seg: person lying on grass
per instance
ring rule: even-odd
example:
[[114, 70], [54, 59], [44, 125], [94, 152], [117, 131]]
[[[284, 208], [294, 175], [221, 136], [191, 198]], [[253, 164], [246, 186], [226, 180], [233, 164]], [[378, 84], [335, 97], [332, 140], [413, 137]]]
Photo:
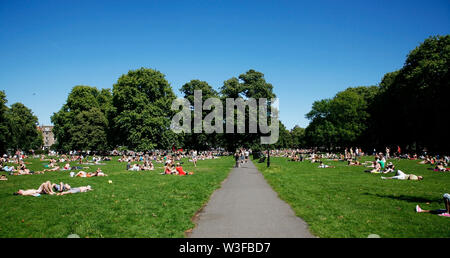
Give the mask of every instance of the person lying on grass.
[[1, 175], [0, 177], [0, 181], [6, 181], [9, 179], [5, 176], [7, 175]]
[[323, 161], [320, 161], [320, 163], [318, 167], [319, 168], [334, 168], [334, 166], [331, 166], [323, 164]]
[[423, 180], [423, 176], [417, 176], [413, 174], [406, 174], [400, 170], [397, 170], [396, 176], [392, 177], [381, 177], [381, 179], [390, 179], [407, 180], [411, 180], [418, 181]]
[[416, 212], [419, 213], [425, 213], [438, 214], [438, 216], [450, 217], [450, 194], [447, 193], [443, 195], [443, 197], [446, 209], [445, 210], [441, 209], [437, 210], [422, 210], [418, 204], [416, 207]]
[[103, 173], [103, 171], [99, 168], [97, 168], [96, 172], [93, 173], [92, 176], [108, 176], [108, 175]]
[[434, 169], [433, 168], [429, 168], [430, 170], [443, 172], [450, 171], [450, 168], [445, 168], [445, 167], [443, 163], [439, 162], [439, 164], [438, 162]]
[[107, 175], [103, 173], [100, 169], [99, 167], [96, 172], [93, 173], [89, 172], [80, 171], [74, 176], [77, 177], [81, 177], [86, 178], [86, 177], [90, 178], [88, 177], [103, 176], [107, 176]]
[[42, 170], [45, 172], [50, 171], [57, 171], [61, 169], [59, 168], [61, 167], [57, 166], [55, 167], [54, 167], [50, 169], [46, 169]]
[[79, 193], [85, 192], [93, 190], [90, 185], [86, 186], [83, 186], [75, 188], [73, 188], [67, 191], [59, 193], [56, 194], [58, 195], [63, 195]]
[[68, 163], [61, 169], [59, 170], [63, 171], [74, 170], [79, 170], [85, 168], [89, 168], [89, 167], [73, 166], [71, 167], [69, 163]]
[[71, 186], [68, 184], [66, 184], [62, 182], [58, 183], [60, 184], [51, 184], [51, 189], [55, 192], [63, 192], [71, 189]]
[[23, 163], [21, 163], [17, 168], [17, 170], [8, 168], [10, 169], [6, 170], [11, 172], [10, 175], [25, 175], [38, 174], [42, 174], [45, 172], [35, 171], [37, 172], [29, 170], [31, 169], [26, 168], [26, 165]]
[[13, 172], [17, 170], [13, 167], [15, 166], [5, 166], [4, 165], [3, 170], [7, 172]]
[[140, 168], [138, 164], [134, 164], [133, 166], [130, 166], [128, 170], [133, 171], [140, 171]]
[[14, 175], [27, 175], [40, 174], [44, 174], [44, 172], [42, 171], [37, 171], [23, 170], [19, 170], [11, 174]]
[[358, 160], [352, 161], [353, 160], [348, 160], [348, 166], [361, 166], [362, 165]]
[[188, 175], [192, 175], [195, 173], [191, 172], [186, 172], [184, 171], [182, 165], [181, 167], [180, 163], [175, 164], [177, 165], [176, 168], [176, 174], [182, 176]]
[[45, 194], [54, 195], [55, 193], [53, 190], [52, 184], [50, 181], [46, 181], [39, 186], [38, 189], [32, 189], [24, 190], [20, 189], [20, 190], [14, 193], [15, 195], [34, 196], [38, 196], [41, 194]]

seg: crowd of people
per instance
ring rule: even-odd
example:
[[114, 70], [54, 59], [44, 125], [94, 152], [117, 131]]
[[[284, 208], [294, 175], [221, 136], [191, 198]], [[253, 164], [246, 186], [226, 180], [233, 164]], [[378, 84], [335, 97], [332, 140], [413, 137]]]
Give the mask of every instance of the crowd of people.
[[[270, 150], [270, 156], [275, 157], [284, 157], [290, 162], [302, 162], [319, 163], [318, 168], [334, 168], [335, 166], [325, 164], [322, 160], [347, 162], [347, 166], [359, 166], [369, 168], [363, 171], [373, 174], [388, 174], [393, 173], [393, 176], [381, 176], [382, 180], [392, 179], [397, 180], [422, 181], [424, 176], [405, 172], [395, 166], [396, 161], [407, 159], [408, 160], [420, 160], [416, 164], [430, 165], [429, 170], [440, 172], [446, 172], [450, 171], [449, 165], [450, 157], [446, 155], [442, 156], [437, 154], [433, 156], [425, 152], [421, 155], [405, 153], [402, 153], [401, 147], [397, 146], [397, 150], [393, 153], [390, 147], [386, 147], [384, 152], [377, 152], [375, 148], [370, 155], [374, 156], [373, 161], [368, 161], [362, 162], [362, 157], [369, 155], [360, 148], [345, 148], [342, 153], [319, 153], [314, 149], [297, 149], [275, 150]], [[445, 193], [444, 198], [446, 206], [446, 210], [429, 211], [423, 210], [417, 205], [417, 212], [427, 212], [448, 217], [450, 216], [449, 195]], [[266, 150], [264, 153], [265, 157], [269, 156]]]
[[[113, 160], [111, 156], [99, 156], [94, 154], [91, 156], [85, 156], [80, 152], [73, 151], [68, 154], [59, 154], [54, 152], [47, 156], [43, 155], [33, 155], [32, 158], [38, 159], [42, 162], [47, 162], [42, 164], [43, 168], [41, 171], [31, 171], [25, 166], [32, 163], [24, 161], [30, 157], [18, 151], [15, 155], [3, 155], [0, 159], [0, 171], [4, 171], [9, 173], [9, 175], [41, 174], [52, 171], [70, 171], [70, 177], [79, 178], [101, 177], [108, 176], [98, 167], [96, 171], [92, 172], [82, 171], [90, 168], [82, 165], [105, 165], [104, 162]], [[185, 158], [196, 167], [198, 160], [217, 159], [230, 153], [219, 151], [209, 151], [199, 152], [194, 150], [187, 152], [179, 150], [174, 152], [167, 151], [141, 152], [128, 152], [124, 153], [114, 152], [119, 156], [118, 163], [127, 162], [126, 171], [150, 171], [155, 170], [154, 162], [164, 164], [163, 171], [159, 174], [167, 175], [169, 174], [183, 176], [194, 175], [194, 171], [184, 171], [182, 159]], [[92, 190], [90, 186], [82, 187], [72, 188], [67, 184], [54, 184], [47, 180], [36, 189], [20, 190], [14, 193], [15, 195], [39, 196], [43, 194], [54, 195], [61, 195], [85, 192]], [[3, 174], [0, 177], [0, 181], [4, 181], [8, 180], [7, 176]]]
[[252, 154], [252, 150], [250, 149], [246, 149], [242, 148], [237, 150], [236, 151], [234, 155], [235, 161], [235, 167], [240, 167], [249, 161], [250, 155]]
[[[399, 169], [393, 163], [400, 159], [417, 160], [419, 165], [430, 165], [428, 169], [438, 172], [446, 172], [450, 171], [448, 167], [450, 156], [431, 155], [424, 153], [422, 155], [402, 153], [400, 147], [393, 153], [390, 148], [386, 147], [384, 152], [372, 153], [374, 160], [362, 162], [361, 157], [369, 155], [360, 148], [345, 148], [342, 153], [320, 153], [313, 149], [293, 149], [262, 151], [263, 158], [270, 157], [283, 157], [292, 162], [302, 162], [319, 163], [318, 168], [335, 168], [336, 166], [325, 164], [323, 160], [345, 162], [347, 166], [359, 166], [369, 168], [363, 171], [373, 174], [394, 174], [390, 177], [384, 176], [380, 178], [384, 180], [392, 179], [401, 180], [420, 181], [425, 178], [421, 175], [407, 173]], [[125, 152], [114, 151], [110, 154], [120, 157], [116, 160], [120, 163], [127, 163], [126, 171], [152, 171], [156, 169], [154, 163], [163, 164], [163, 171], [159, 174], [166, 175], [178, 175], [183, 176], [194, 175], [192, 171], [185, 171], [182, 165], [184, 160], [192, 163], [195, 168], [198, 160], [216, 159], [222, 156], [233, 155], [235, 159], [235, 166], [240, 167], [249, 162], [253, 150], [240, 148], [233, 154], [222, 151], [208, 151], [200, 152], [193, 150], [187, 152], [182, 150], [168, 151], [138, 152], [129, 151]], [[3, 155], [0, 159], [0, 170], [6, 172], [10, 175], [21, 175], [40, 174], [51, 171], [71, 171], [70, 176], [83, 178], [107, 176], [99, 167], [95, 172], [87, 172], [82, 170], [90, 168], [82, 165], [103, 165], [112, 160], [110, 156], [87, 155], [79, 152], [72, 152], [68, 154], [61, 154], [55, 153], [47, 158], [43, 155], [33, 155], [32, 157], [46, 163], [42, 171], [33, 171], [27, 168], [28, 162], [24, 161], [30, 157], [21, 152], [17, 152], [13, 155]], [[31, 195], [38, 196], [42, 194], [57, 194], [61, 195], [73, 193], [85, 192], [91, 190], [90, 186], [74, 188], [67, 184], [52, 184], [48, 181], [40, 185], [37, 189], [20, 190], [15, 194], [22, 195]], [[0, 175], [0, 181], [9, 180], [5, 174]], [[448, 196], [444, 196], [445, 203], [448, 210]], [[417, 206], [417, 212], [434, 212], [423, 210]], [[76, 162], [75, 166], [69, 165]], [[66, 164], [60, 166], [61, 162]], [[442, 212], [443, 215], [449, 212]]]

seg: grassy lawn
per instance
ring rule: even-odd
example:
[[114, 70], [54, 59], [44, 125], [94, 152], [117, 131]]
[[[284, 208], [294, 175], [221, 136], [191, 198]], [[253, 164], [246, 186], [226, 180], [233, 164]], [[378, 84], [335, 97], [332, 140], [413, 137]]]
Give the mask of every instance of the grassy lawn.
[[[184, 171], [195, 171], [194, 175], [189, 176], [159, 175], [163, 170], [161, 164], [155, 163], [155, 171], [126, 171], [126, 163], [116, 162], [117, 158], [101, 166], [90, 166], [82, 171], [93, 172], [99, 167], [110, 176], [104, 177], [80, 178], [73, 178], [69, 176], [69, 172], [47, 172], [41, 175], [8, 176], [9, 181], [0, 181], [0, 237], [31, 237], [64, 238], [71, 234], [77, 234], [83, 238], [105, 237], [110, 238], [122, 237], [163, 238], [183, 238], [185, 231], [195, 226], [191, 219], [194, 215], [209, 199], [214, 190], [220, 187], [221, 182], [226, 178], [234, 164], [233, 157], [223, 157], [215, 160], [198, 161], [197, 168], [185, 160]], [[13, 193], [20, 189], [36, 189], [39, 185], [48, 180], [54, 183], [64, 182], [68, 183], [73, 187], [91, 185], [94, 190], [89, 192], [62, 196], [53, 196], [43, 195], [39, 197], [27, 196], [14, 196]], [[25, 160], [31, 163], [26, 166], [32, 170], [40, 171], [44, 169], [43, 163], [37, 159]], [[107, 183], [112, 179], [112, 184]]]
[[[366, 238], [371, 234], [377, 234], [383, 238], [409, 238], [450, 237], [450, 218], [424, 213], [419, 214], [415, 212], [415, 207], [418, 203], [423, 209], [445, 209], [442, 194], [450, 192], [450, 173], [435, 172], [427, 169], [431, 165], [418, 165], [417, 161], [407, 160], [392, 160], [396, 168], [406, 173], [424, 176], [424, 181], [382, 180], [380, 174], [364, 173], [365, 167], [348, 167], [346, 163], [323, 160], [325, 164], [336, 166], [336, 168], [318, 168], [318, 163], [302, 162], [290, 162], [285, 158], [271, 158], [271, 168], [267, 169], [265, 163], [259, 164], [253, 161], [269, 183], [282, 199], [289, 203], [298, 216], [304, 219], [309, 225], [312, 233], [320, 237]], [[373, 157], [364, 157], [362, 161], [373, 160]], [[383, 176], [393, 176], [393, 172]]]

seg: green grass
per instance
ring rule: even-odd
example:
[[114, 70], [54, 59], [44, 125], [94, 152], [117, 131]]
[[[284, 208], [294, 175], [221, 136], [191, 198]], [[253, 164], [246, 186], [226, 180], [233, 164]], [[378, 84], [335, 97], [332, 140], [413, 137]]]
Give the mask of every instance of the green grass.
[[[302, 162], [290, 162], [285, 158], [271, 158], [271, 167], [267, 168], [265, 163], [258, 164], [255, 160], [255, 164], [275, 191], [279, 194], [280, 198], [289, 203], [298, 216], [302, 218], [307, 222], [312, 233], [319, 237], [334, 238], [365, 238], [372, 234], [377, 234], [383, 238], [409, 238], [450, 237], [450, 218], [424, 213], [419, 214], [415, 212], [415, 207], [418, 203], [423, 209], [445, 209], [442, 194], [450, 192], [450, 173], [435, 172], [427, 169], [431, 165], [418, 165], [417, 161], [407, 160], [392, 160], [396, 167], [406, 173], [424, 176], [424, 181], [382, 180], [380, 174], [364, 173], [365, 167], [349, 167], [343, 162], [336, 162], [324, 160], [325, 164], [337, 166], [334, 168], [318, 169], [318, 163]], [[363, 160], [373, 160], [373, 157], [364, 157]], [[382, 176], [394, 176], [392, 173]]]
[[[187, 176], [159, 175], [163, 170], [161, 164], [155, 164], [155, 171], [126, 171], [126, 163], [111, 161], [102, 166], [91, 166], [83, 171], [92, 172], [99, 167], [110, 176], [104, 177], [80, 178], [71, 178], [68, 172], [47, 172], [41, 175], [8, 176], [9, 181], [0, 181], [0, 237], [64, 238], [71, 234], [77, 234], [83, 238], [135, 238], [183, 238], [185, 231], [195, 226], [191, 219], [200, 208], [207, 203], [214, 190], [220, 187], [221, 183], [228, 175], [235, 161], [230, 157], [222, 157], [222, 159], [199, 161], [196, 168], [188, 161], [183, 166], [186, 171], [194, 171], [195, 175]], [[48, 180], [54, 183], [64, 182], [68, 183], [73, 187], [91, 185], [94, 190], [89, 192], [62, 196], [41, 195], [40, 197], [26, 196], [14, 196], [13, 193], [20, 189], [36, 189], [39, 185]], [[31, 160], [25, 160], [33, 163], [27, 166], [32, 170], [43, 170], [43, 163], [37, 159]], [[112, 184], [107, 183], [112, 179]]]

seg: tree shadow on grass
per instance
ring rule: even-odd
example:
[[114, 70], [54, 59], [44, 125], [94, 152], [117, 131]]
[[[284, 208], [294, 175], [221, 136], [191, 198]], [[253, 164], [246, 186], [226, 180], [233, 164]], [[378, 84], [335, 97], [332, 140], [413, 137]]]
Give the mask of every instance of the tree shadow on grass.
[[365, 195], [370, 195], [375, 196], [381, 198], [389, 198], [391, 199], [405, 201], [415, 203], [430, 203], [435, 202], [439, 203], [442, 202], [442, 198], [437, 198], [429, 199], [421, 197], [415, 196], [410, 196], [402, 195], [398, 196], [390, 195], [374, 194], [370, 193], [362, 193]]

